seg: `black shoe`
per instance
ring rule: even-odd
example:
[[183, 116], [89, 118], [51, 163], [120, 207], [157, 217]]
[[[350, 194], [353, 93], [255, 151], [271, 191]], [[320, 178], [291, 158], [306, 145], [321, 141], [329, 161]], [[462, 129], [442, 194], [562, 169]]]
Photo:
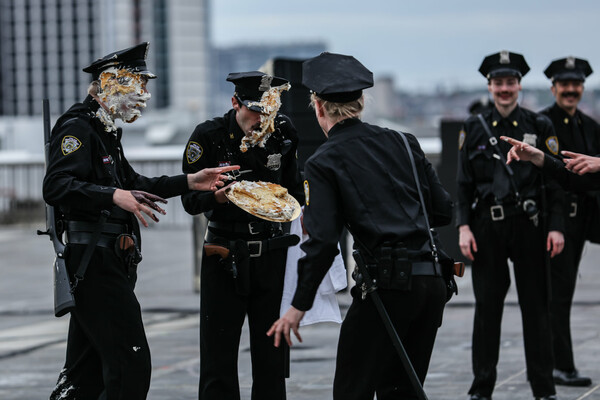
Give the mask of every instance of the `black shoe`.
[[536, 397], [535, 400], [557, 400], [557, 396], [555, 395], [549, 395], [551, 396]]
[[475, 393], [477, 394], [473, 394], [470, 396], [470, 400], [492, 400], [491, 394], [490, 396], [485, 396]]
[[587, 377], [581, 376], [577, 370], [569, 371], [554, 369], [553, 372], [553, 376], [555, 384], [559, 385], [570, 386], [576, 386], [580, 387], [589, 386], [592, 384], [591, 378]]

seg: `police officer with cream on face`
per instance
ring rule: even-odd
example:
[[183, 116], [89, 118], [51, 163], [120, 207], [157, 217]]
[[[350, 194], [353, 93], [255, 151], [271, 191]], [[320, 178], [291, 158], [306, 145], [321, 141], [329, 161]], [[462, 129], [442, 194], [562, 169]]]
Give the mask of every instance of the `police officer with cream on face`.
[[[184, 207], [189, 214], [206, 213], [209, 223], [205, 242], [227, 248], [229, 255], [203, 253], [201, 271], [200, 314], [200, 371], [199, 400], [239, 399], [240, 395], [237, 371], [240, 336], [245, 317], [248, 316], [252, 365], [252, 400], [286, 399], [285, 387], [286, 349], [274, 349], [265, 333], [272, 322], [278, 317], [283, 290], [287, 247], [298, 243], [299, 237], [283, 233], [281, 224], [257, 218], [228, 202], [223, 189], [215, 192], [196, 192], [181, 196]], [[260, 103], [263, 95], [272, 89], [287, 84], [287, 80], [255, 71], [229, 74], [227, 80], [236, 85], [232, 103], [233, 108], [224, 115], [205, 122], [197, 126], [189, 139], [183, 159], [183, 172], [192, 173], [203, 168], [238, 164], [243, 174], [237, 180], [264, 181], [280, 184], [301, 203], [305, 201], [296, 157], [298, 137], [290, 118], [278, 113], [274, 121], [274, 130], [263, 145], [247, 146], [244, 152], [241, 148], [242, 139], [260, 129], [261, 114], [266, 111]]]
[[147, 81], [156, 77], [147, 70], [145, 60], [149, 43], [142, 44], [107, 55], [83, 69], [92, 75], [92, 82], [88, 90], [89, 95], [83, 102], [74, 105], [58, 119], [52, 131], [48, 165], [43, 184], [44, 200], [63, 214], [67, 243], [65, 254], [66, 264], [73, 286], [75, 305], [71, 312], [65, 364], [50, 399], [144, 400], [149, 389], [151, 368], [150, 353], [144, 330], [139, 304], [134, 293], [137, 263], [141, 260], [138, 218], [147, 227], [142, 212], [158, 222], [151, 209], [165, 213], [155, 202], [193, 190], [216, 190], [230, 167], [200, 171], [196, 174], [150, 178], [137, 174], [126, 160], [121, 143], [122, 129], [115, 126], [115, 119], [132, 122], [139, 117], [150, 95], [146, 87]]
[[[476, 303], [473, 334], [472, 356], [474, 379], [469, 392], [471, 400], [490, 400], [494, 389], [499, 351], [501, 324], [504, 301], [510, 282], [507, 260], [512, 260], [522, 316], [527, 374], [535, 399], [556, 399], [552, 373], [552, 353], [548, 307], [549, 296], [547, 284], [548, 275], [544, 251], [550, 251], [553, 257], [561, 252], [563, 244], [563, 223], [562, 218], [563, 194], [555, 182], [547, 181], [545, 194], [541, 172], [529, 163], [512, 163], [509, 169], [504, 162], [511, 145], [499, 140], [501, 135], [517, 138], [552, 154], [559, 154], [558, 142], [549, 119], [518, 106], [518, 98], [522, 77], [530, 70], [522, 55], [505, 51], [485, 57], [478, 71], [488, 80], [488, 89], [493, 96], [494, 107], [490, 110], [467, 119], [459, 136], [459, 161], [457, 177], [457, 222], [461, 252], [472, 261], [472, 280]], [[547, 224], [548, 234], [543, 229], [542, 213], [549, 213]]]
[[[579, 264], [586, 239], [592, 236], [597, 241], [600, 236], [599, 227], [592, 224], [594, 220], [593, 216], [600, 212], [597, 194], [587, 191], [567, 192], [565, 214], [565, 247], [563, 252], [552, 260], [552, 286], [551, 313], [553, 347], [555, 360], [554, 379], [556, 384], [572, 386], [588, 386], [592, 383], [589, 377], [581, 376], [575, 367], [570, 329], [570, 314]], [[587, 60], [571, 57], [553, 60], [543, 73], [552, 81], [551, 90], [556, 100], [554, 104], [540, 112], [551, 119], [562, 150], [591, 155], [600, 154], [600, 125], [577, 108], [583, 94], [585, 78], [591, 74], [592, 70]]]
[[[304, 224], [310, 238], [301, 246], [306, 255], [298, 263], [298, 283], [291, 307], [269, 330], [277, 347], [282, 340], [282, 334], [291, 346], [290, 329], [301, 340], [298, 328], [305, 311], [311, 308], [317, 289], [338, 251], [337, 246], [344, 225], [348, 227], [378, 286], [377, 291], [401, 339], [421, 383], [425, 378], [437, 330], [440, 325], [447, 293], [438, 262], [434, 262], [425, 218], [419, 197], [408, 151], [413, 154], [431, 226], [439, 226], [451, 223], [452, 203], [414, 136], [406, 133], [409, 150], [398, 132], [362, 122], [359, 118], [364, 106], [363, 89], [373, 86], [373, 74], [352, 56], [328, 53], [322, 54], [303, 63], [303, 84], [313, 91], [311, 99], [319, 123], [328, 139], [305, 164], [305, 195]], [[334, 399], [372, 399], [376, 392], [378, 399], [418, 399], [372, 299], [355, 286], [352, 290], [353, 301], [342, 325], [338, 348], [333, 394]]]

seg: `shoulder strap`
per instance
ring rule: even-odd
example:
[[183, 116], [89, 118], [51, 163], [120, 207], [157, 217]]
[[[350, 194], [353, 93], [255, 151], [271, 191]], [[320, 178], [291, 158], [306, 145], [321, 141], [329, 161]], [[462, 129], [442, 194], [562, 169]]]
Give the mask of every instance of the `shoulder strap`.
[[480, 112], [477, 116], [485, 131], [489, 138], [489, 142], [492, 147], [497, 155], [508, 175], [510, 183], [515, 193], [516, 198], [520, 200], [520, 195], [514, 180], [514, 173], [511, 167], [507, 164], [507, 160], [502, 152], [499, 147], [497, 138], [493, 135], [488, 125]]
[[413, 174], [415, 181], [426, 224], [427, 230], [430, 240], [432, 251], [432, 255], [437, 263], [438, 259], [437, 248], [432, 234], [428, 216], [419, 178], [411, 147], [404, 133], [400, 131], [398, 131], [407, 149], [412, 168]]

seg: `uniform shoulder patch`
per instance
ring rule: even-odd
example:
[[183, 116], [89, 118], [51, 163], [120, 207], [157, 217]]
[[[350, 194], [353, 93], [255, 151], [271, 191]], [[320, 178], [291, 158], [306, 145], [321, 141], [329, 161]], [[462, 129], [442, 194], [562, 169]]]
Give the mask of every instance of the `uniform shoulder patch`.
[[559, 151], [559, 145], [558, 140], [556, 136], [551, 136], [546, 139], [545, 143], [548, 149], [552, 154], [557, 155], [558, 155]]
[[80, 148], [82, 144], [80, 140], [73, 136], [67, 135], [65, 136], [64, 136], [62, 140], [61, 147], [62, 152], [65, 156], [74, 152]]
[[194, 163], [200, 159], [203, 154], [203, 149], [201, 145], [196, 142], [192, 141], [190, 141], [186, 150], [186, 156], [188, 163], [189, 164], [190, 164]]
[[458, 142], [458, 149], [461, 150], [464, 144], [466, 137], [466, 133], [463, 128], [459, 133]]
[[305, 200], [305, 205], [309, 205], [310, 198], [309, 193], [309, 185], [308, 180], [305, 180], [303, 184], [304, 188]]

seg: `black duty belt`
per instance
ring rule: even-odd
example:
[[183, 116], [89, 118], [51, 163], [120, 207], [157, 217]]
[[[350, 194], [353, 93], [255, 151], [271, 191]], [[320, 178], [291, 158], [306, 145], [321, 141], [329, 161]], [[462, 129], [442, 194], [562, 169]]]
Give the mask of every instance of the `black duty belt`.
[[[100, 224], [98, 223], [83, 221], [67, 221], [67, 232], [71, 233], [76, 232], [86, 232], [90, 233], [95, 232], [98, 228]], [[100, 231], [103, 234], [111, 234], [118, 235], [123, 233], [127, 233], [127, 225], [124, 224], [108, 223], [109, 222], [101, 224]]]
[[[68, 244], [76, 244], [89, 245], [93, 238], [94, 233], [90, 232], [67, 231], [66, 235]], [[114, 249], [116, 239], [117, 235], [100, 234], [100, 235], [96, 244], [97, 247], [102, 247], [110, 249]]]
[[109, 223], [98, 223], [83, 221], [67, 221], [66, 228], [66, 235], [68, 243], [73, 244], [88, 244], [92, 241], [94, 234], [99, 227], [100, 235], [96, 244], [96, 246], [113, 249], [115, 244], [116, 237], [121, 234], [128, 232], [127, 225], [123, 224]]
[[[249, 255], [251, 258], [259, 257], [267, 252], [296, 245], [300, 239], [297, 235], [286, 234], [262, 240], [246, 241], [248, 247]], [[208, 233], [204, 244], [216, 244], [227, 248], [231, 248], [234, 241], [231, 241], [225, 238], [219, 237], [209, 232]]]
[[210, 221], [207, 227], [224, 232], [236, 233], [240, 234], [253, 235], [268, 233], [282, 229], [280, 223], [263, 221], [243, 222], [238, 222], [230, 221], [232, 222], [218, 221]]
[[[442, 274], [441, 265], [432, 261], [415, 261], [411, 263], [411, 276], [441, 276]], [[380, 267], [376, 265], [368, 265], [369, 269], [373, 271], [375, 275]]]
[[441, 276], [442, 273], [440, 264], [432, 261], [426, 261], [422, 262], [413, 262], [411, 266], [411, 271], [413, 276], [430, 276], [428, 275], [437, 276]]
[[489, 218], [493, 221], [501, 221], [507, 218], [519, 215], [526, 215], [521, 205], [514, 203], [508, 203], [506, 204], [478, 205], [477, 209], [481, 216]]

